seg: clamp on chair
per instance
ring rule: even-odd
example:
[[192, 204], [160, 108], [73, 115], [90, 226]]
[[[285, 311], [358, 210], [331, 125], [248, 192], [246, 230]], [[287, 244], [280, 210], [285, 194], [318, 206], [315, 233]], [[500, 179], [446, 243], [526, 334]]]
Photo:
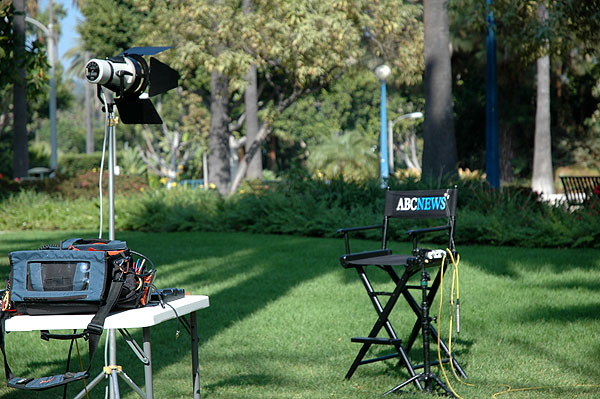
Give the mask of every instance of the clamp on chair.
[[[429, 315], [429, 307], [434, 299], [447, 264], [444, 250], [432, 250], [419, 248], [419, 242], [422, 237], [434, 233], [444, 233], [448, 238], [448, 249], [455, 253], [454, 236], [457, 195], [457, 187], [451, 189], [408, 191], [386, 191], [384, 215], [383, 224], [339, 229], [338, 232], [344, 235], [346, 253], [340, 257], [340, 263], [345, 268], [355, 268], [376, 312], [378, 317], [368, 336], [352, 338], [351, 341], [363, 344], [344, 378], [350, 379], [359, 366], [398, 357], [410, 375], [408, 379], [385, 393], [392, 393], [413, 382], [418, 389], [430, 392], [433, 388], [432, 383], [436, 383], [448, 395], [455, 396], [431, 370], [431, 366], [439, 363], [430, 361], [430, 337], [440, 341], [440, 346], [446, 357], [442, 362], [451, 362], [461, 377], [466, 378], [465, 372], [431, 324], [432, 319]], [[388, 247], [390, 220], [395, 218], [406, 219], [446, 219], [445, 225], [408, 230], [407, 233], [413, 244], [412, 253], [407, 255], [395, 255]], [[391, 312], [402, 296], [417, 317], [406, 344], [399, 338], [389, 319]], [[351, 253], [349, 237], [351, 233], [374, 229], [382, 229], [382, 249], [355, 253]], [[373, 267], [383, 270], [388, 276], [395, 286], [392, 292], [376, 291], [367, 274], [367, 270]], [[423, 365], [414, 366], [409, 359], [409, 353], [420, 332], [423, 339]], [[394, 347], [395, 352], [374, 358], [364, 359], [373, 345], [386, 345]], [[433, 267], [439, 268], [433, 283], [429, 286], [430, 276], [427, 270]], [[409, 279], [421, 273], [420, 285], [415, 286], [408, 285]], [[412, 295], [411, 290], [418, 290], [421, 294], [421, 305]], [[382, 329], [386, 331], [388, 337], [378, 337]], [[384, 305], [381, 300], [383, 296], [389, 297]], [[423, 367], [423, 372], [418, 374], [414, 371]]]

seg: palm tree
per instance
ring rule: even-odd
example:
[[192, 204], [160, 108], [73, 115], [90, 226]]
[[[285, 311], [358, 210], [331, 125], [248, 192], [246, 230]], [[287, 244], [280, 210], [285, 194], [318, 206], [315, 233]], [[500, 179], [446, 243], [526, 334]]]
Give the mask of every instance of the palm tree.
[[[555, 193], [554, 186], [554, 182], [551, 147], [551, 135], [550, 94], [550, 55], [547, 53], [537, 59], [536, 64], [537, 94], [535, 128], [533, 165], [531, 187], [533, 191], [547, 195]], [[542, 3], [538, 3], [538, 17], [541, 23], [548, 21], [548, 10]], [[546, 43], [546, 50], [550, 46]]]
[[375, 138], [370, 139], [362, 135], [357, 131], [351, 131], [345, 133], [332, 135], [311, 151], [307, 161], [307, 167], [313, 174], [320, 175], [329, 179], [340, 176], [345, 180], [356, 180], [377, 177], [379, 155], [373, 150], [377, 147]]
[[422, 164], [423, 176], [436, 179], [457, 172], [457, 153], [454, 126], [452, 90], [452, 75], [450, 59], [450, 43], [447, 0], [424, 0], [424, 5], [425, 75], [424, 74], [425, 95], [424, 146]]
[[15, 39], [14, 57], [17, 62], [18, 68], [19, 81], [13, 85], [13, 107], [14, 119], [13, 124], [14, 128], [13, 149], [13, 177], [18, 178], [27, 177], [29, 167], [27, 117], [26, 89], [25, 78], [26, 74], [25, 53], [25, 0], [14, 0], [13, 4], [15, 9], [14, 22]]

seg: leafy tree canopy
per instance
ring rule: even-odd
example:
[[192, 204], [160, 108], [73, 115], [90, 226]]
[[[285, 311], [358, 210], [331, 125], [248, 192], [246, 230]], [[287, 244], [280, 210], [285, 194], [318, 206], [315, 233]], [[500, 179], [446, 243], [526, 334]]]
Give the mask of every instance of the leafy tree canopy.
[[91, 55], [100, 58], [111, 57], [133, 46], [139, 39], [141, 35], [139, 28], [142, 20], [148, 15], [135, 6], [135, 0], [106, 1], [102, 0], [86, 0], [81, 8], [81, 12], [87, 22], [78, 26], [78, 31], [85, 50], [90, 51]]
[[257, 64], [270, 89], [263, 89], [262, 94], [281, 103], [292, 95], [316, 86], [323, 87], [337, 77], [349, 66], [375, 59], [394, 64], [397, 78], [405, 82], [419, 81], [423, 67], [422, 52], [421, 7], [396, 0], [355, 1], [323, 0], [290, 1], [280, 0], [258, 0], [253, 2], [253, 13], [244, 13], [241, 2], [230, 0], [216, 1], [196, 0], [192, 1], [138, 0], [141, 12], [150, 12], [152, 16], [142, 27], [149, 33], [145, 38], [147, 44], [159, 42], [176, 43], [172, 65], [181, 72], [183, 85], [207, 87], [208, 72], [216, 69], [230, 77], [232, 91], [243, 91], [245, 86], [244, 77], [250, 64]]

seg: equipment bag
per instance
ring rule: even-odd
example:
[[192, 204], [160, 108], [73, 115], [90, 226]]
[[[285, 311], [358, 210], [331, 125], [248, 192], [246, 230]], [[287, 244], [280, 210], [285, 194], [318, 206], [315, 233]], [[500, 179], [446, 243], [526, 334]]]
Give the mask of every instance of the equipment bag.
[[[5, 372], [8, 386], [16, 389], [41, 390], [63, 385], [89, 377], [89, 370], [103, 330], [104, 321], [111, 310], [130, 309], [146, 305], [151, 295], [152, 284], [155, 273], [154, 265], [147, 257], [128, 248], [126, 242], [117, 240], [89, 239], [74, 238], [64, 241], [58, 246], [45, 246], [35, 251], [16, 251], [9, 254], [11, 266], [10, 278], [7, 284], [7, 296], [10, 301], [3, 303], [0, 327], [0, 349], [4, 356]], [[4, 320], [14, 314], [45, 315], [96, 313], [83, 333], [65, 334], [52, 334], [42, 330], [42, 339], [53, 339], [70, 340], [81, 338], [88, 340], [89, 346], [89, 365], [86, 371], [36, 378], [26, 378], [16, 377], [9, 367], [6, 355], [4, 337]]]

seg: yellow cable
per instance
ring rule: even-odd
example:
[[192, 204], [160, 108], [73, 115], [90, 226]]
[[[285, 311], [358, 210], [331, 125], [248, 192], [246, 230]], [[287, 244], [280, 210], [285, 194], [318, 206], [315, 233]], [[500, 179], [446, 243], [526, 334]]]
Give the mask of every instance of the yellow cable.
[[[439, 365], [445, 381], [448, 387], [451, 391], [458, 399], [462, 399], [462, 397], [456, 392], [451, 384], [444, 368], [441, 356], [441, 339], [439, 331], [441, 331], [441, 320], [443, 300], [443, 287], [445, 270], [444, 269], [446, 262], [446, 256], [445, 253], [442, 259], [442, 269], [440, 273], [440, 285], [439, 304], [437, 322], [438, 331], [437, 338], [437, 353]], [[450, 317], [450, 324], [452, 324], [452, 314]]]
[[[490, 386], [503, 386], [507, 388], [502, 391], [492, 394], [492, 398], [496, 399], [500, 396], [511, 393], [547, 389], [572, 388], [600, 388], [599, 384], [578, 384], [558, 386], [538, 386], [532, 387], [514, 388], [506, 384], [498, 384]], [[447, 249], [453, 268], [450, 298], [450, 304], [459, 306], [460, 294], [459, 264], [460, 258], [459, 253], [455, 258], [451, 251]], [[437, 344], [438, 358], [443, 375], [449, 387], [458, 398], [462, 399], [455, 391], [449, 382], [441, 358], [441, 348], [440, 337], [438, 333], [438, 340]], [[451, 310], [449, 321], [449, 331], [448, 346], [449, 358], [452, 359], [452, 343], [453, 313]], [[441, 331], [441, 327], [440, 323], [442, 311], [443, 291], [443, 273], [440, 282], [440, 301], [438, 319], [438, 330]], [[475, 386], [475, 385], [464, 381], [459, 377], [453, 363], [450, 359], [451, 368], [456, 379], [461, 383], [467, 386]], [[456, 301], [453, 300], [456, 293]]]
[[600, 388], [600, 385], [594, 384], [572, 384], [574, 385], [552, 386], [539, 386], [533, 387], [513, 388], [507, 385], [508, 388], [506, 390], [498, 392], [492, 395], [493, 398], [496, 398], [502, 395], [514, 392], [521, 392], [535, 390], [551, 389], [574, 388]]
[[[458, 264], [460, 259], [459, 255], [455, 258], [452, 252], [448, 248], [446, 251], [451, 261], [453, 267], [452, 270], [450, 301], [451, 308], [455, 305], [458, 305], [459, 301], [459, 285]], [[448, 344], [449, 360], [453, 374], [458, 381], [467, 386], [474, 386], [461, 380], [456, 371], [452, 359], [452, 333], [454, 325], [454, 309], [451, 309], [449, 319], [449, 335]], [[449, 388], [457, 398], [462, 399], [455, 390], [450, 382], [442, 362], [441, 353], [441, 337], [438, 332], [437, 347], [438, 361], [445, 380]], [[438, 327], [438, 331], [441, 331], [441, 324], [443, 305], [443, 300], [444, 296], [443, 292], [444, 282], [444, 273], [442, 273], [440, 277], [440, 295], [438, 317], [437, 321]], [[442, 261], [443, 266], [445, 264], [446, 254]], [[454, 300], [455, 296], [456, 292], [456, 301]]]
[[[459, 329], [460, 320], [459, 318], [460, 306], [460, 287], [459, 270], [460, 254], [457, 253], [455, 258], [451, 250], [447, 248], [446, 250], [451, 260], [453, 266], [452, 277], [452, 290], [450, 294], [450, 301], [452, 305], [455, 305], [450, 314], [449, 337], [449, 350], [450, 358], [452, 358], [452, 343], [453, 331], [452, 318], [455, 312], [457, 315], [457, 333]], [[473, 385], [465, 382], [459, 377], [452, 361], [450, 361], [451, 369], [456, 379], [463, 384], [469, 386], [473, 386]], [[456, 301], [453, 300], [456, 292]]]

